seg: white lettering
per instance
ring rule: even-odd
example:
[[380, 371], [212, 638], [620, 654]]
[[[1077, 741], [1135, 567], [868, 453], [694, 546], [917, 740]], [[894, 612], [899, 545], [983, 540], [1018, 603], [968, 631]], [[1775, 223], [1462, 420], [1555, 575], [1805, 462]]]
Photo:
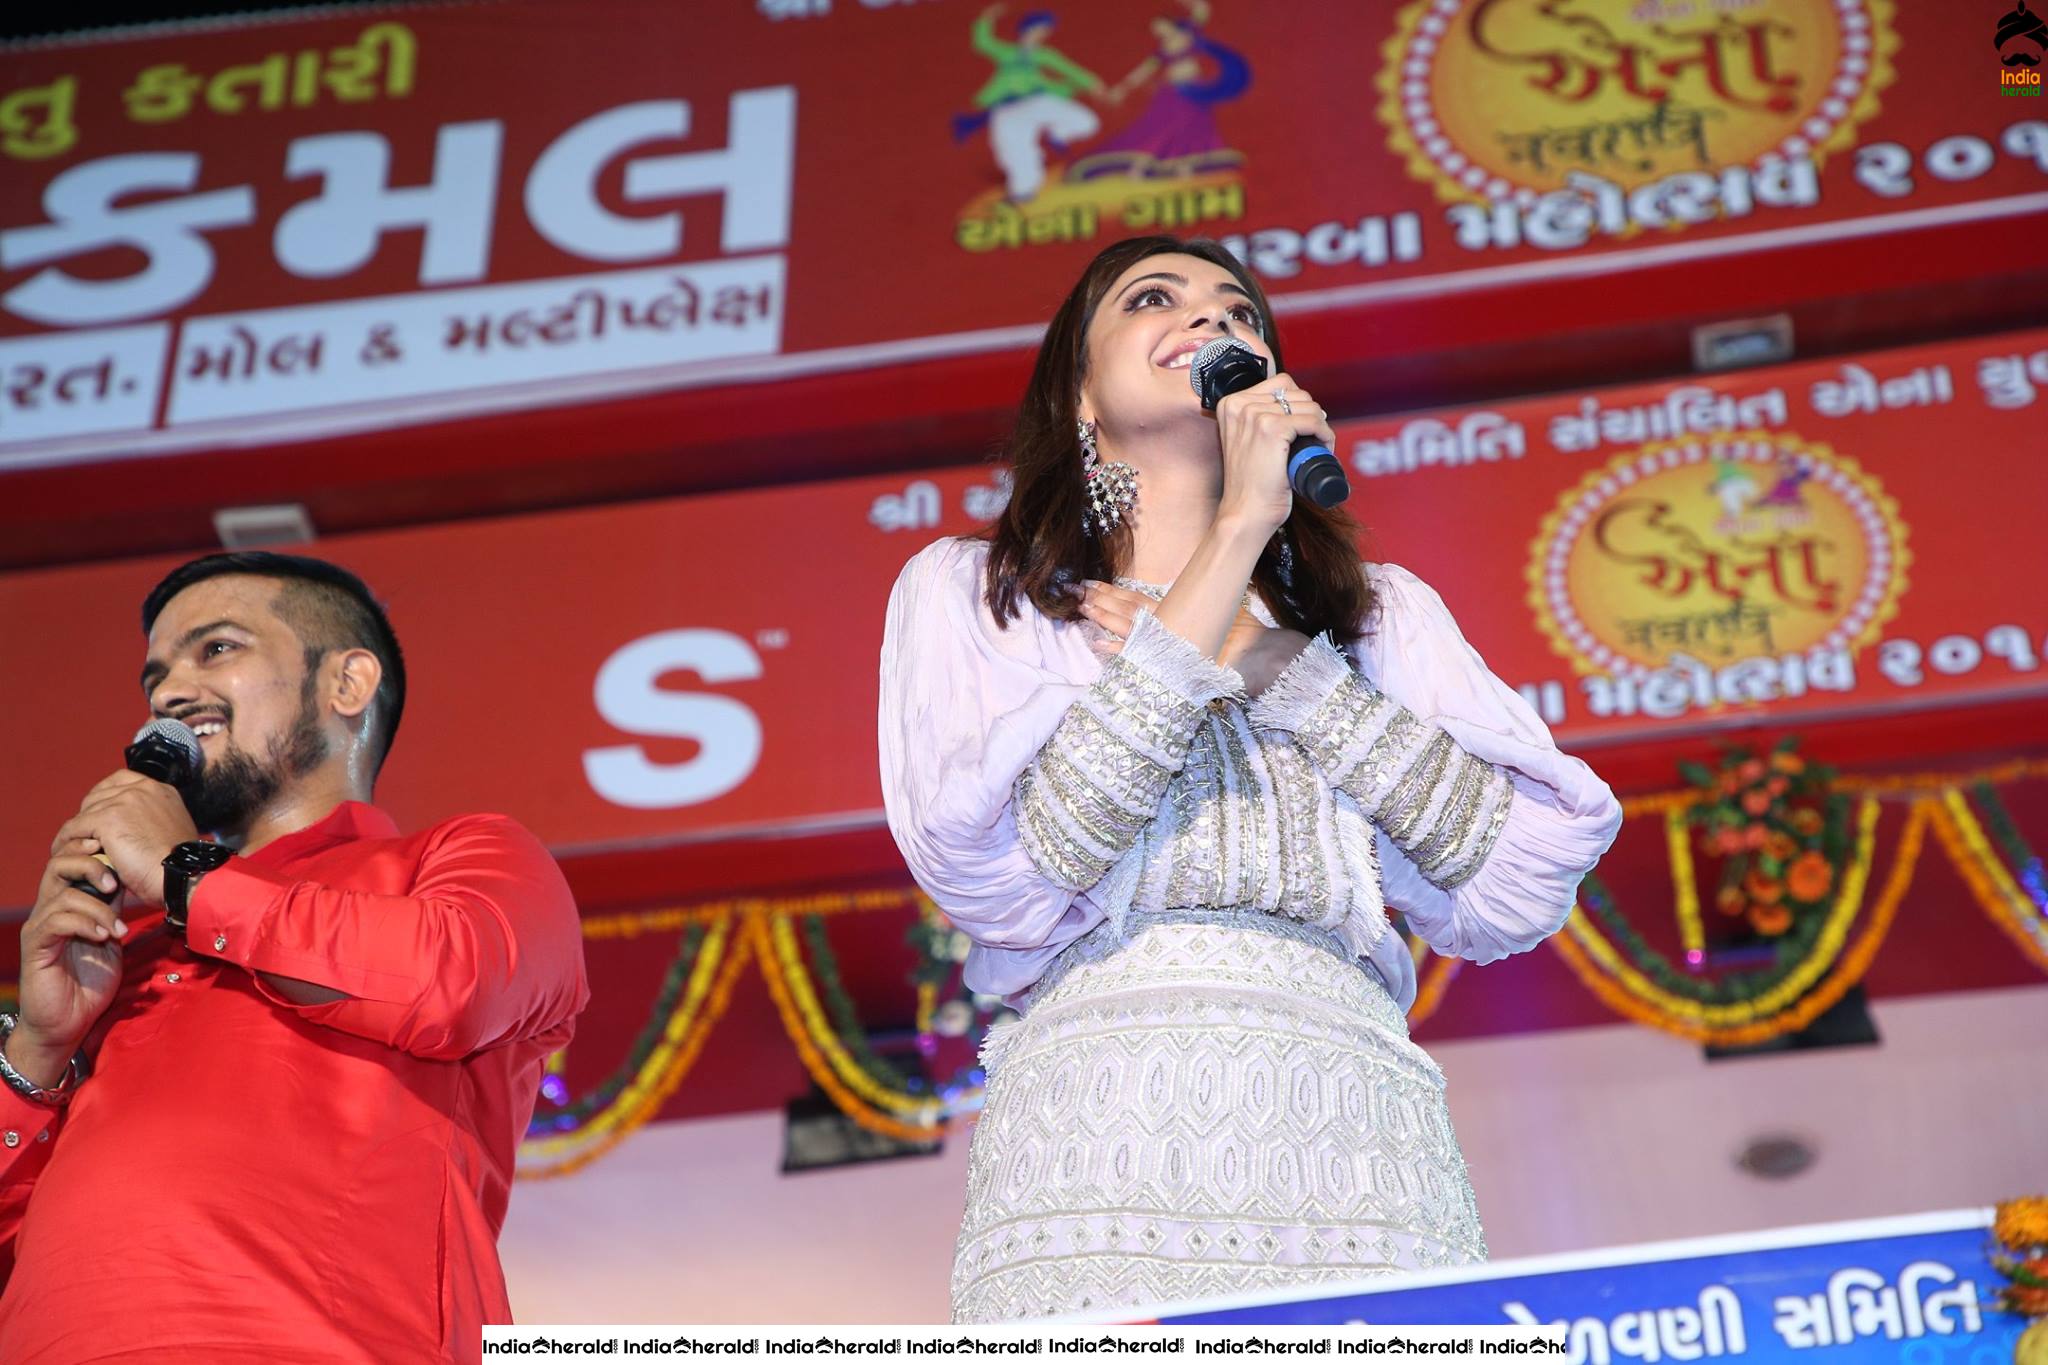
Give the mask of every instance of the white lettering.
[[[588, 118], [558, 138], [536, 162], [525, 189], [526, 211], [537, 230], [557, 247], [595, 260], [628, 261], [671, 257], [682, 248], [684, 223], [677, 211], [640, 218], [615, 214], [599, 203], [596, 186], [604, 167], [627, 148], [653, 139], [680, 140], [689, 134], [692, 107], [684, 100], [629, 104]], [[717, 191], [724, 194], [721, 240], [725, 252], [781, 247], [787, 243], [793, 179], [796, 95], [790, 86], [736, 93], [729, 103], [727, 147], [631, 161], [625, 168], [624, 198], [635, 203]]]
[[599, 670], [594, 691], [598, 711], [608, 723], [632, 734], [694, 740], [702, 747], [696, 756], [678, 763], [656, 763], [638, 743], [592, 749], [584, 753], [585, 774], [593, 789], [611, 803], [636, 809], [663, 809], [702, 803], [732, 791], [754, 771], [762, 748], [762, 729], [752, 709], [729, 697], [668, 691], [657, 685], [669, 670], [687, 669], [709, 684], [754, 680], [763, 674], [759, 657], [740, 636], [713, 629], [676, 629], [638, 639], [615, 652]]
[[0, 232], [0, 268], [13, 269], [123, 245], [141, 252], [147, 260], [141, 271], [112, 280], [81, 279], [56, 268], [42, 270], [6, 294], [4, 304], [18, 315], [53, 327], [121, 321], [172, 310], [200, 295], [212, 278], [215, 257], [203, 230], [249, 223], [255, 216], [254, 192], [246, 186], [116, 207], [116, 200], [149, 191], [190, 191], [199, 180], [200, 158], [187, 152], [114, 156], [85, 163], [56, 176], [44, 192], [43, 205], [50, 222]]
[[326, 278], [354, 272], [370, 261], [384, 232], [397, 228], [424, 228], [419, 282], [424, 285], [480, 279], [487, 273], [503, 126], [497, 120], [444, 125], [437, 136], [433, 178], [428, 185], [393, 189], [388, 186], [390, 146], [380, 134], [363, 132], [329, 134], [296, 139], [288, 151], [287, 174], [292, 178], [325, 177], [321, 196], [293, 207], [280, 218], [273, 241], [278, 262], [303, 278]]

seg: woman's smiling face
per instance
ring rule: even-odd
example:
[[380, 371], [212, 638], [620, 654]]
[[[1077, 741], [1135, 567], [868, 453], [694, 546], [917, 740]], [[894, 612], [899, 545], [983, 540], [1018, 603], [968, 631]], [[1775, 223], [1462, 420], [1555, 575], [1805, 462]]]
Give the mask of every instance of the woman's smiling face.
[[1189, 366], [1200, 346], [1227, 335], [1263, 356], [1271, 369], [1272, 355], [1257, 303], [1227, 268], [1196, 256], [1172, 252], [1148, 257], [1128, 268], [1111, 286], [1095, 310], [1086, 330], [1083, 415], [1100, 423], [1109, 432], [1142, 430], [1201, 410], [1191, 383]]

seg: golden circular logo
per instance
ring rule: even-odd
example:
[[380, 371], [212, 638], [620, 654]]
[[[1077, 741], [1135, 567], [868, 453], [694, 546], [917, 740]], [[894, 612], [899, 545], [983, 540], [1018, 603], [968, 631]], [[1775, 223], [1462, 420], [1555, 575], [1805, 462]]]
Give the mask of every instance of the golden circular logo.
[[1709, 666], [1820, 649], [1855, 650], [1872, 641], [1895, 612], [1910, 557], [1894, 502], [1853, 460], [1791, 434], [1756, 431], [1648, 444], [1613, 459], [1563, 496], [1535, 540], [1528, 574], [1531, 604], [1552, 645], [1582, 673], [1642, 677], [1683, 657]]
[[[1877, 93], [1892, 80], [1893, 0], [1418, 0], [1403, 10], [1383, 50], [1380, 113], [1395, 151], [1447, 201], [1514, 202], [1526, 207], [1586, 174], [1628, 190], [1676, 175], [1804, 158], [1820, 163], [1828, 152], [1853, 146], [1856, 126], [1878, 112]], [[1704, 184], [1686, 193], [1713, 194]]]

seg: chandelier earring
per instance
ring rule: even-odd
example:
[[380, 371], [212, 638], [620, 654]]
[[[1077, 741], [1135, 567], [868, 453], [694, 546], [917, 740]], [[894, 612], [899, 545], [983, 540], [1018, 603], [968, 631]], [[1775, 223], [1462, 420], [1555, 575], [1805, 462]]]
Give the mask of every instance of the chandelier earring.
[[1294, 578], [1294, 554], [1284, 526], [1275, 533], [1276, 553], [1275, 557], [1277, 573], [1282, 582], [1291, 586]]
[[1102, 535], [1118, 526], [1137, 498], [1137, 471], [1129, 463], [1101, 461], [1097, 447], [1094, 422], [1083, 419], [1078, 422], [1078, 440], [1081, 451], [1083, 478], [1089, 506], [1083, 515], [1083, 530], [1092, 535]]

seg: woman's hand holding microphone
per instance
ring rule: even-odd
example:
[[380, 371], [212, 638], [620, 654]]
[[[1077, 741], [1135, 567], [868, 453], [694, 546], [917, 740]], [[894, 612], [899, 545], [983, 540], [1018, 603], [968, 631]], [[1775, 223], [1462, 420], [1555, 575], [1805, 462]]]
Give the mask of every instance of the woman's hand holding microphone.
[[[1215, 406], [1222, 438], [1223, 492], [1217, 515], [1218, 526], [1234, 521], [1259, 535], [1260, 549], [1285, 523], [1292, 510], [1294, 494], [1288, 475], [1288, 449], [1297, 436], [1316, 436], [1334, 450], [1336, 440], [1325, 410], [1284, 371], [1260, 384], [1225, 396]], [[1265, 626], [1242, 610], [1215, 657], [1244, 677], [1248, 697], [1259, 697], [1308, 643], [1308, 638], [1293, 630]]]
[[1334, 450], [1335, 437], [1323, 408], [1285, 372], [1253, 386], [1224, 396], [1214, 406], [1222, 446], [1223, 488], [1217, 514], [1217, 526], [1233, 525], [1258, 534], [1261, 544], [1283, 525], [1291, 512], [1294, 494], [1287, 471], [1289, 446], [1298, 435], [1318, 436]]
[[[1249, 552], [1240, 582], [1248, 578], [1260, 552], [1291, 514], [1294, 495], [1287, 470], [1289, 446], [1298, 435], [1318, 436], [1334, 449], [1335, 438], [1324, 409], [1284, 372], [1256, 386], [1225, 396], [1215, 405], [1222, 446], [1223, 488], [1210, 538]], [[1265, 626], [1245, 607], [1239, 606], [1213, 656], [1243, 676], [1248, 697], [1260, 696], [1309, 642], [1297, 631]], [[1086, 583], [1081, 613], [1113, 637], [1098, 644], [1098, 653], [1114, 654], [1129, 633], [1138, 610], [1156, 605], [1143, 594], [1110, 584]]]

